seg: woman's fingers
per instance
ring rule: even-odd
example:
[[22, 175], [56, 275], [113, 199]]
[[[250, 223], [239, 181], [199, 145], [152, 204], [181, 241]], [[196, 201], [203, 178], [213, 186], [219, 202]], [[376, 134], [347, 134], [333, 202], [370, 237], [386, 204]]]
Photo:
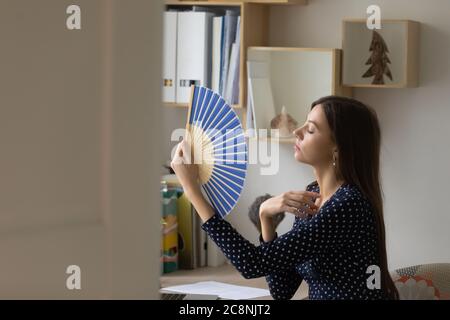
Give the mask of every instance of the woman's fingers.
[[182, 142], [181, 140], [181, 144], [183, 155], [184, 160], [185, 158], [185, 163], [187, 164], [191, 164], [193, 163], [191, 157], [191, 147], [190, 140], [183, 138]]
[[294, 207], [286, 205], [282, 207], [282, 211], [291, 213], [295, 215], [298, 215], [299, 213], [298, 209]]
[[317, 214], [318, 210], [309, 208], [307, 206], [303, 205], [299, 205], [291, 202], [287, 202], [286, 205], [283, 206], [284, 210], [293, 214], [300, 217], [312, 216], [316, 214]]
[[285, 206], [283, 211], [291, 213], [295, 215], [296, 216], [303, 218], [307, 217], [309, 215], [313, 215], [316, 213], [308, 213], [307, 211], [301, 210], [295, 207], [289, 206]]
[[292, 200], [286, 200], [286, 205], [293, 207], [306, 212], [309, 214], [314, 214], [316, 211], [316, 207], [312, 207], [308, 204]]
[[316, 198], [322, 196], [318, 193], [309, 191], [291, 191], [288, 193], [290, 193], [296, 196], [301, 196], [311, 198]]
[[183, 157], [183, 145], [181, 141], [180, 143], [178, 143], [176, 151], [176, 155], [179, 157]]
[[173, 168], [174, 170], [173, 165], [177, 165], [182, 163], [182, 155], [181, 143], [179, 143], [176, 148], [174, 155], [172, 159], [171, 164], [172, 170]]
[[177, 145], [172, 163], [177, 164], [190, 164], [190, 147], [188, 142], [184, 139], [182, 141], [177, 144]]
[[296, 201], [296, 202], [308, 204], [311, 208], [317, 208], [317, 207], [314, 202], [310, 196], [306, 196], [302, 194], [298, 194], [294, 192], [288, 192], [286, 195], [288, 199]]

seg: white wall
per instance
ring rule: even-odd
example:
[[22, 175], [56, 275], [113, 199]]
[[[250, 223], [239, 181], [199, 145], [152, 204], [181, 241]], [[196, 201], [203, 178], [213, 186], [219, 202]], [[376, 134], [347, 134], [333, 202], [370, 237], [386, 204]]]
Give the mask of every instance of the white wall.
[[[422, 23], [421, 34], [420, 87], [413, 89], [354, 89], [354, 97], [374, 107], [379, 115], [382, 132], [382, 179], [385, 198], [385, 216], [387, 231], [389, 263], [391, 268], [429, 262], [450, 262], [450, 232], [450, 206], [446, 201], [450, 171], [448, 167], [450, 160], [450, 126], [446, 125], [446, 119], [450, 119], [450, 64], [449, 60], [450, 52], [450, 2], [446, 0], [391, 0], [387, 1], [355, 0], [310, 0], [308, 6], [280, 6], [271, 8], [270, 46], [317, 47], [341, 48], [341, 21], [345, 18], [364, 18], [367, 6], [375, 3], [381, 7], [383, 19], [414, 19]], [[236, 228], [252, 241], [257, 241], [257, 235], [247, 216], [248, 208], [255, 197], [267, 193], [277, 194], [293, 189], [302, 189], [314, 179], [311, 169], [294, 161], [292, 145], [281, 145], [280, 150], [280, 170], [277, 176], [260, 176], [257, 165], [250, 166], [245, 188], [241, 199], [229, 219]], [[177, 117], [185, 118], [186, 114], [183, 110], [164, 111], [168, 117], [165, 125], [178, 123]], [[291, 216], [280, 226], [280, 232], [286, 232], [293, 221]]]

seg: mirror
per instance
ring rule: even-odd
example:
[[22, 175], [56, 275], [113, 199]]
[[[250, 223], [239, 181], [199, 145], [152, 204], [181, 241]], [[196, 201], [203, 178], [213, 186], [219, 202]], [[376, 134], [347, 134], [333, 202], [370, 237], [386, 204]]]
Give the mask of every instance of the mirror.
[[261, 47], [249, 47], [247, 58], [249, 106], [248, 114], [252, 117], [252, 126], [256, 129], [271, 129], [271, 121], [275, 116], [280, 114], [284, 105], [288, 114], [301, 125], [306, 121], [312, 102], [324, 96], [338, 93], [340, 62], [340, 51], [335, 49], [291, 48]]

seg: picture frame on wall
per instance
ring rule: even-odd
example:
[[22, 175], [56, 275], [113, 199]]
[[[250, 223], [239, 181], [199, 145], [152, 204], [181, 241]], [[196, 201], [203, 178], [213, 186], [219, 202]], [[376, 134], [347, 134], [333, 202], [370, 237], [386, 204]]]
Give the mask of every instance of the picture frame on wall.
[[402, 88], [415, 87], [419, 86], [419, 60], [419, 38], [420, 22], [408, 20], [381, 20], [381, 29], [372, 30], [367, 27], [365, 19], [345, 19], [343, 23], [343, 34], [342, 39], [343, 59], [342, 82], [344, 86], [358, 87]]

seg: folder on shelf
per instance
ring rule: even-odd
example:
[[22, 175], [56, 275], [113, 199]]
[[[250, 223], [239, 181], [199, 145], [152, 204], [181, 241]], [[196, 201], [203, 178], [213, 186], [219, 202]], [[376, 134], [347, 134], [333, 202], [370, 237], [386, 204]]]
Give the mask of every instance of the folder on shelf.
[[202, 222], [195, 209], [183, 193], [178, 199], [177, 203], [178, 223], [178, 237], [179, 259], [179, 265], [180, 269], [191, 269], [207, 266], [207, 237], [205, 232], [201, 228]]
[[178, 211], [178, 229], [179, 237], [178, 241], [179, 253], [179, 267], [182, 269], [192, 269], [196, 267], [196, 253], [194, 242], [195, 244], [195, 225], [193, 213], [192, 206], [187, 197], [183, 193], [178, 199], [177, 205]]
[[239, 103], [239, 79], [240, 57], [240, 31], [239, 33], [240, 25], [240, 17], [238, 17], [236, 31], [236, 37], [235, 41], [232, 45], [230, 57], [229, 67], [227, 80], [226, 85], [225, 99], [231, 104], [235, 104]]
[[194, 207], [192, 207], [195, 227], [195, 238], [194, 242], [195, 250], [195, 255], [196, 259], [195, 263], [195, 267], [205, 267], [207, 264], [207, 237], [206, 232], [201, 229], [202, 220], [200, 218]]
[[224, 97], [226, 90], [226, 83], [228, 76], [230, 57], [232, 45], [236, 39], [236, 33], [238, 17], [238, 12], [231, 10], [227, 10], [224, 19], [224, 35], [222, 51], [222, 70], [221, 77], [219, 85], [219, 93]]
[[178, 12], [178, 23], [177, 28], [178, 32], [177, 41], [177, 72], [176, 103], [188, 103], [191, 91], [191, 85], [210, 86], [211, 76], [211, 61], [212, 21], [215, 13], [209, 12]]
[[213, 17], [213, 25], [212, 48], [212, 76], [211, 89], [215, 92], [219, 92], [219, 85], [221, 76], [222, 54], [223, 32], [224, 20], [223, 16]]
[[166, 188], [161, 190], [162, 202], [162, 221], [164, 222], [162, 230], [162, 239], [161, 243], [162, 245], [161, 250], [162, 248], [161, 256], [162, 268], [163, 274], [178, 270], [178, 233], [177, 210], [177, 189], [170, 189]]
[[176, 100], [176, 63], [177, 47], [177, 26], [178, 12], [174, 11], [165, 11], [164, 14], [163, 58], [163, 92], [162, 94], [164, 102], [169, 102], [174, 103]]

